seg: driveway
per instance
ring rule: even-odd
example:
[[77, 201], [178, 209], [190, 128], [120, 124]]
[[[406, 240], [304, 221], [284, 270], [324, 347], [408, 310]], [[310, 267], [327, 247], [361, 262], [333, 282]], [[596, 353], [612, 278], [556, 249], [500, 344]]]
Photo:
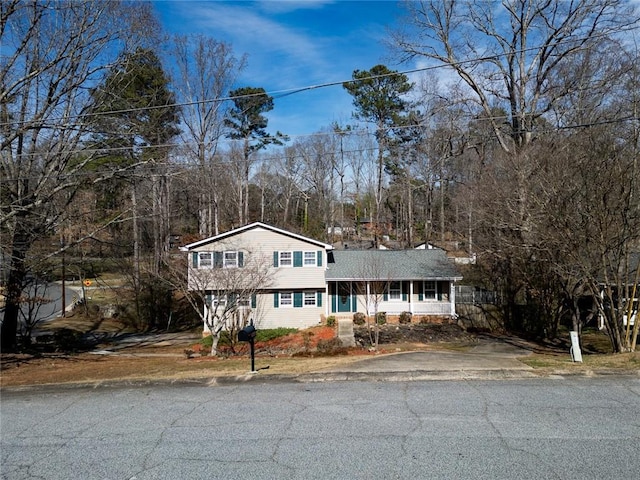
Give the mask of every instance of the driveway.
[[491, 370], [506, 371], [527, 371], [533, 369], [516, 359], [532, 353], [526, 347], [509, 344], [496, 339], [483, 338], [478, 345], [466, 352], [452, 351], [430, 351], [406, 352], [369, 357], [331, 370], [333, 372], [404, 372], [427, 371], [484, 371]]

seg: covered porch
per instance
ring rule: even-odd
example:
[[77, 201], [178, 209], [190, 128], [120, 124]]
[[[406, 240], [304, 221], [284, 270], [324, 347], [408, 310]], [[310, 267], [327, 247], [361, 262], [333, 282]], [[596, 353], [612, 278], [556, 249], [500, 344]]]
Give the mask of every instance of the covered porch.
[[403, 312], [409, 312], [413, 315], [424, 316], [448, 316], [455, 317], [455, 293], [454, 282], [447, 280], [405, 280], [401, 281], [375, 282], [371, 281], [333, 281], [328, 283], [328, 314], [338, 316], [349, 316], [357, 311], [371, 316], [377, 312], [385, 312], [389, 315], [399, 315]]

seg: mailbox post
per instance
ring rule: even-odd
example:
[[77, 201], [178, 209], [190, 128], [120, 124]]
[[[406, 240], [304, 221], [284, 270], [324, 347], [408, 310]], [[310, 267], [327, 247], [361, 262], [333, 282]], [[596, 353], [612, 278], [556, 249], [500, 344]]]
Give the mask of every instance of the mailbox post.
[[251, 373], [255, 373], [255, 345], [254, 345], [256, 333], [256, 329], [252, 323], [251, 323], [238, 332], [238, 341], [249, 342], [250, 346], [251, 364]]

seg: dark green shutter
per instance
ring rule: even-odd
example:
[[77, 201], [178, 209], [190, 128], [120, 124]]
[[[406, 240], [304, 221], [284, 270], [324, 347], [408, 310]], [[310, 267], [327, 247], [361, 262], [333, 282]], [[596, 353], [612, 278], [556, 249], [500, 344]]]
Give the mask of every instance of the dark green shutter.
[[409, 282], [401, 282], [402, 296], [402, 301], [407, 301], [408, 283]]
[[419, 301], [423, 301], [424, 299], [424, 283], [425, 282], [421, 281], [417, 283], [418, 293], [418, 297]]
[[317, 292], [317, 306], [320, 307], [322, 306], [322, 292]]
[[257, 304], [257, 298], [255, 292], [251, 297], [251, 308], [255, 309]]
[[437, 298], [440, 302], [442, 299], [442, 282], [436, 282]]
[[193, 252], [192, 257], [193, 268], [198, 268], [198, 264], [199, 254], [198, 252]]
[[330, 290], [331, 304], [331, 309], [332, 313], [337, 311], [337, 287], [334, 287], [333, 290]]
[[238, 297], [236, 293], [229, 293], [227, 297], [227, 303], [230, 308], [232, 308], [236, 306], [237, 300]]
[[238, 265], [239, 267], [243, 267], [244, 265], [244, 256], [242, 251], [240, 251], [237, 253], [238, 257]]
[[322, 266], [323, 262], [323, 252], [321, 251], [317, 251], [317, 266], [320, 267]]
[[293, 297], [293, 305], [296, 309], [303, 306], [303, 293], [301, 292], [294, 292]]
[[210, 306], [211, 305], [212, 297], [211, 293], [209, 292], [207, 292], [205, 296], [205, 301], [208, 306]]
[[385, 290], [385, 292], [383, 294], [383, 301], [388, 301], [389, 296], [388, 291], [389, 290]]
[[303, 255], [302, 251], [294, 251], [293, 254], [293, 266], [296, 267], [302, 267], [303, 263], [302, 259]]
[[274, 251], [273, 256], [273, 265], [274, 267], [278, 267], [279, 265], [279, 253], [278, 251]]
[[274, 294], [274, 307], [277, 308], [279, 307], [279, 294], [280, 293], [276, 292]]
[[219, 251], [215, 251], [214, 253], [213, 251], [213, 264], [214, 268], [221, 268], [223, 265], [223, 252]]

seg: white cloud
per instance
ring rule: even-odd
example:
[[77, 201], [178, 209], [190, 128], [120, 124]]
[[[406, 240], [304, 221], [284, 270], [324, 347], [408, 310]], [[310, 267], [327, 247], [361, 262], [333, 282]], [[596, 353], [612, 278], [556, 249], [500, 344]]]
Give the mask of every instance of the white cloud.
[[278, 1], [270, 0], [262, 0], [257, 2], [256, 2], [263, 11], [271, 13], [281, 13], [294, 11], [304, 9], [320, 9], [335, 2], [331, 0], [282, 0]]

